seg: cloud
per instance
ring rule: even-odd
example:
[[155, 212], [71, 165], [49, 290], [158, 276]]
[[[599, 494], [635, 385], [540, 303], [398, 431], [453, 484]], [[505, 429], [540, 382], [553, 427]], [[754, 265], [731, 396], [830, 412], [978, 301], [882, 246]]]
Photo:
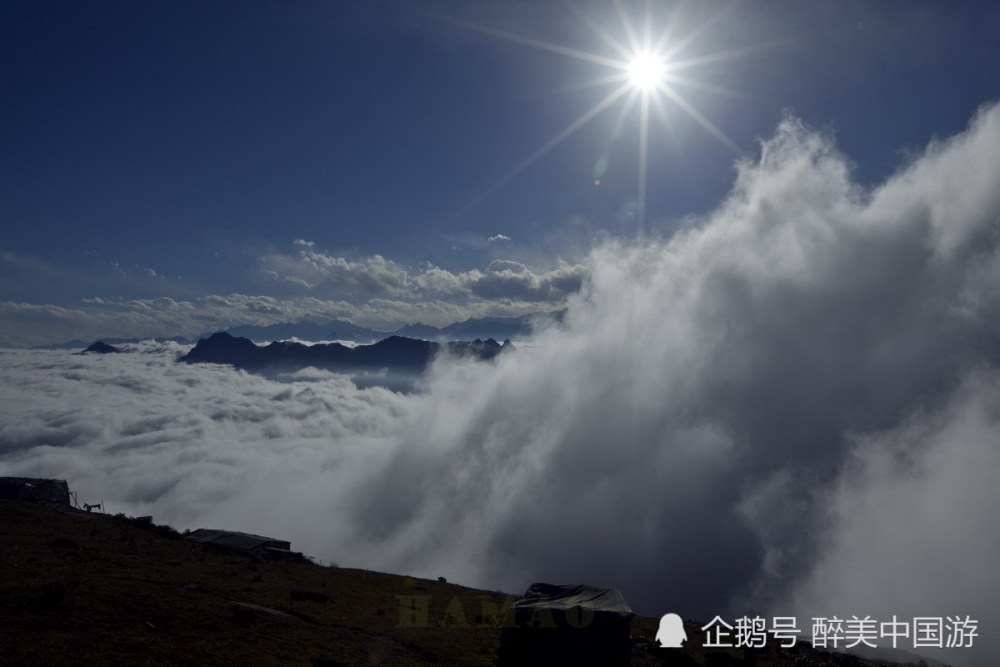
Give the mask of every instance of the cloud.
[[[373, 309], [414, 307], [408, 295], [432, 274], [437, 290], [484, 289], [522, 299], [534, 291], [569, 292], [555, 280], [577, 285], [563, 323], [494, 365], [444, 360], [433, 368], [422, 393], [403, 396], [380, 390], [356, 390], [341, 377], [320, 373], [267, 380], [220, 367], [173, 365], [174, 347], [140, 347], [136, 354], [101, 359], [35, 351], [5, 352], [0, 367], [0, 468], [6, 474], [66, 476], [85, 497], [104, 497], [115, 510], [146, 514], [184, 526], [222, 526], [287, 537], [309, 553], [344, 564], [437, 577], [516, 592], [535, 579], [617, 586], [642, 614], [671, 611], [706, 620], [716, 614], [841, 615], [973, 614], [981, 621], [980, 649], [948, 654], [954, 664], [988, 664], [1000, 647], [989, 631], [1000, 619], [995, 570], [1000, 544], [991, 510], [1000, 504], [996, 432], [1000, 403], [997, 333], [1000, 275], [1000, 109], [991, 106], [977, 114], [966, 133], [934, 144], [884, 184], [867, 189], [852, 181], [850, 164], [827, 138], [789, 117], [763, 145], [761, 160], [740, 162], [734, 189], [716, 211], [669, 240], [606, 244], [592, 253], [582, 274], [567, 265], [544, 274], [506, 260], [467, 274], [365, 262], [357, 273], [388, 274], [381, 295], [364, 303]], [[305, 262], [339, 277], [347, 264], [309, 256]], [[306, 267], [307, 281], [326, 279]]]
[[486, 239], [490, 242], [511, 241], [511, 237], [507, 236], [503, 234], [498, 234]]
[[[83, 357], [64, 352], [14, 351], [4, 353], [4, 375], [22, 377], [26, 391], [20, 395], [9, 386], [2, 390], [5, 412], [24, 419], [0, 425], [0, 449], [5, 469], [58, 470], [89, 500], [105, 498], [112, 511], [153, 509], [162, 517], [186, 526], [203, 521], [228, 522], [274, 531], [275, 525], [235, 515], [259, 510], [268, 515], [267, 504], [287, 492], [294, 496], [320, 479], [294, 480], [295, 474], [328, 469], [373, 438], [385, 438], [399, 426], [403, 398], [384, 389], [356, 390], [346, 378], [314, 370], [294, 374], [285, 382], [275, 382], [223, 367], [176, 364], [180, 346], [147, 344], [129, 347], [133, 354]], [[229, 507], [218, 514], [204, 511], [215, 500]], [[290, 469], [279, 464], [285, 454], [297, 461]], [[274, 481], [288, 488], [284, 490], [268, 481], [267, 468], [273, 467]], [[331, 437], [340, 442], [339, 449], [330, 449]], [[41, 364], [48, 372], [32, 377]], [[253, 479], [256, 492], [247, 486]]]
[[489, 299], [503, 298], [537, 302], [559, 302], [580, 289], [587, 274], [587, 269], [582, 265], [571, 265], [561, 262], [557, 268], [541, 274], [536, 274], [523, 264], [507, 260], [493, 260], [483, 273], [478, 272], [467, 274], [469, 290], [478, 297]]
[[[567, 296], [578, 290], [588, 274], [586, 263], [572, 264], [559, 260], [547, 269], [498, 258], [483, 270], [451, 271], [429, 264], [406, 266], [380, 255], [351, 259], [324, 252], [313, 241], [295, 239], [292, 252], [273, 252], [260, 258], [260, 270], [277, 289], [279, 295], [204, 294], [181, 300], [169, 296], [145, 297], [106, 296], [108, 285], [78, 276], [30, 257], [23, 257], [0, 250], [0, 285], [45, 273], [47, 283], [69, 281], [79, 294], [82, 285], [91, 284], [100, 295], [84, 292], [76, 299], [56, 304], [9, 301], [0, 302], [0, 346], [31, 346], [110, 337], [197, 336], [210, 331], [248, 324], [263, 325], [302, 320], [347, 319], [359, 325], [392, 330], [417, 321], [438, 326], [486, 316], [515, 316], [563, 308]], [[168, 288], [168, 282], [158, 270], [133, 264], [127, 271], [118, 261], [108, 263], [118, 278], [143, 277], [156, 293]]]
[[410, 301], [445, 299], [471, 305], [479, 300], [545, 303], [549, 309], [560, 307], [567, 296], [579, 290], [588, 270], [586, 264], [570, 264], [560, 260], [555, 267], [547, 270], [532, 269], [521, 263], [504, 259], [495, 259], [483, 270], [475, 269], [462, 272], [452, 272], [429, 264], [418, 268], [408, 268], [378, 255], [355, 260], [327, 254], [315, 248], [315, 244], [299, 240], [297, 254], [273, 253], [262, 259], [262, 270], [275, 281], [291, 283], [315, 292], [336, 294], [356, 302], [379, 298]]
[[[818, 498], [820, 519], [825, 528], [816, 559], [799, 585], [775, 604], [797, 612], [824, 611], [824, 615], [869, 614], [877, 618], [970, 615], [979, 621], [980, 645], [966, 655], [986, 665], [995, 659], [997, 640], [987, 636], [997, 619], [996, 587], [990, 584], [1000, 553], [1000, 532], [994, 528], [993, 510], [1000, 500], [994, 477], [1000, 466], [1000, 448], [995, 440], [1000, 424], [1000, 372], [982, 369], [971, 372], [944, 405], [914, 415], [893, 429], [859, 438], [847, 454], [844, 474]], [[949, 661], [947, 652], [924, 651], [929, 656]]]
[[92, 297], [83, 300], [79, 307], [70, 308], [49, 304], [33, 304], [14, 302], [0, 302], [0, 319], [3, 323], [0, 344], [27, 346], [62, 342], [75, 339], [92, 340], [103, 337], [194, 336], [238, 323], [269, 324], [302, 319], [331, 319], [352, 317], [359, 311], [347, 302], [326, 301], [309, 297], [281, 299], [265, 296], [231, 294], [227, 295], [208, 295], [189, 300], [178, 300], [168, 297], [145, 299], [130, 299], [110, 297]]
[[[105, 337], [143, 338], [180, 335], [190, 337], [243, 324], [267, 325], [292, 321], [323, 321], [341, 319], [382, 330], [393, 330], [405, 323], [421, 322], [441, 326], [478, 317], [523, 315], [537, 312], [562, 302], [540, 304], [537, 300], [517, 300], [499, 291], [496, 299], [476, 298], [466, 289], [467, 299], [431, 298], [418, 301], [411, 298], [372, 298], [358, 302], [303, 296], [281, 298], [263, 295], [206, 295], [186, 300], [163, 297], [148, 299], [129, 299], [117, 297], [87, 297], [76, 307], [16, 302], [0, 302], [0, 345], [25, 347], [66, 342], [75, 339], [89, 341]], [[433, 289], [442, 292], [461, 288], [454, 273], [429, 270], [420, 279]], [[559, 292], [551, 291], [552, 296], [561, 296]]]
[[528, 267], [521, 263], [513, 261], [499, 259], [492, 261], [487, 267], [485, 272], [490, 273], [523, 274], [529, 274]]
[[409, 282], [406, 269], [394, 262], [379, 255], [374, 255], [361, 261], [350, 261], [342, 257], [331, 256], [313, 249], [313, 243], [299, 240], [295, 244], [301, 248], [297, 255], [271, 254], [262, 259], [262, 270], [274, 280], [291, 282], [306, 288], [327, 287], [355, 296], [389, 295], [402, 293], [407, 289]]

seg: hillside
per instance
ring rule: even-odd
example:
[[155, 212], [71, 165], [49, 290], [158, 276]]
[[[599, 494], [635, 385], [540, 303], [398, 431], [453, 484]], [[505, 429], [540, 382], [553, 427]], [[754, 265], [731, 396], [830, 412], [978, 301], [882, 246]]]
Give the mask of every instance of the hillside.
[[[494, 662], [500, 643], [499, 615], [514, 596], [436, 581], [315, 564], [260, 561], [184, 540], [169, 528], [146, 525], [138, 520], [80, 511], [61, 505], [0, 499], [4, 548], [0, 553], [0, 664], [165, 664], [412, 665], [429, 664], [488, 665]], [[687, 628], [695, 647], [672, 655], [669, 664], [706, 665], [866, 665], [849, 656], [834, 656], [801, 648], [778, 656], [773, 649], [745, 656], [741, 650], [707, 656], [694, 625]], [[657, 619], [636, 617], [632, 622], [633, 665], [661, 665], [661, 659], [648, 650], [648, 640], [656, 634]]]

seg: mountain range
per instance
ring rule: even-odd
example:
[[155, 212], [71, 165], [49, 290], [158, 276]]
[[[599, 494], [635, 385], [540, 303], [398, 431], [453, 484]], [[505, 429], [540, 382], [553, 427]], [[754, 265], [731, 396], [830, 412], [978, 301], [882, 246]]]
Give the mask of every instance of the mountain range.
[[439, 342], [450, 341], [471, 341], [477, 339], [515, 340], [527, 337], [534, 331], [538, 323], [547, 318], [560, 323], [565, 310], [552, 313], [534, 313], [521, 316], [474, 318], [442, 327], [436, 327], [417, 322], [392, 331], [383, 331], [359, 326], [343, 320], [331, 320], [320, 322], [305, 321], [281, 323], [267, 326], [243, 325], [229, 328], [225, 331], [233, 336], [247, 338], [259, 342], [295, 338], [312, 341], [339, 340], [361, 343], [371, 343], [393, 336]]
[[434, 357], [443, 352], [456, 356], [465, 356], [480, 360], [488, 360], [514, 349], [512, 343], [507, 339], [502, 345], [493, 339], [441, 343], [396, 336], [391, 336], [373, 344], [350, 347], [337, 343], [306, 345], [298, 342], [276, 341], [266, 345], [258, 345], [248, 338], [232, 336], [224, 331], [200, 340], [194, 348], [178, 360], [187, 363], [208, 363], [229, 364], [248, 371], [280, 371], [295, 370], [309, 366], [323, 369], [350, 372], [376, 371], [382, 369], [414, 373], [423, 371]]
[[[258, 325], [239, 325], [223, 330], [233, 336], [245, 338], [258, 342], [267, 342], [295, 338], [307, 341], [337, 340], [368, 344], [394, 336], [438, 342], [455, 341], [522, 339], [528, 336], [544, 321], [561, 322], [565, 312], [561, 311], [533, 313], [521, 316], [474, 318], [439, 328], [418, 322], [406, 325], [393, 331], [385, 331], [367, 328], [342, 320], [336, 320], [287, 322], [264, 326]], [[207, 332], [191, 339], [179, 336], [154, 338], [158, 342], [174, 342], [184, 345], [192, 344], [201, 339], [208, 338], [216, 332]], [[34, 349], [77, 349], [85, 347], [90, 343], [79, 339], [62, 343], [38, 346]], [[134, 344], [150, 338], [125, 338], [105, 337], [100, 340], [109, 345]]]

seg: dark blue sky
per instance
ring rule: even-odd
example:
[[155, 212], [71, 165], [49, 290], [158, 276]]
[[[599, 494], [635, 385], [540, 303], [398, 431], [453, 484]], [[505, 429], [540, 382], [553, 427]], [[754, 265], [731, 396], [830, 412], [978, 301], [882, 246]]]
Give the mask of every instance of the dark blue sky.
[[[413, 273], [428, 263], [452, 273], [485, 269], [493, 259], [515, 260], [540, 276], [562, 260], [576, 263], [596, 238], [635, 234], [639, 112], [621, 117], [622, 99], [483, 199], [482, 195], [616, 86], [581, 86], [614, 70], [489, 34], [498, 31], [611, 57], [615, 52], [588, 26], [587, 19], [625, 42], [625, 29], [611, 2], [133, 2], [44, 2], [4, 0], [0, 11], [0, 300], [79, 307], [84, 298], [171, 298], [182, 300], [234, 293], [350, 301], [380, 297], [279, 274], [290, 260], [362, 262], [377, 254]], [[698, 34], [675, 58], [710, 58], [681, 72], [693, 85], [675, 84], [678, 93], [751, 158], [786, 110], [834, 134], [864, 183], [877, 182], [932, 138], [960, 131], [977, 107], [1000, 94], [1000, 6], [995, 3], [887, 2], [652, 3], [649, 15], [656, 32], [673, 16], [675, 40]], [[650, 128], [646, 229], [668, 235], [682, 216], [710, 211], [732, 186], [738, 155], [667, 98], [667, 123], [655, 116]], [[622, 2], [632, 26], [645, 25], [645, 3]], [[295, 239], [311, 240], [316, 258], [303, 258]], [[598, 188], [592, 181], [601, 156], [610, 164]]]

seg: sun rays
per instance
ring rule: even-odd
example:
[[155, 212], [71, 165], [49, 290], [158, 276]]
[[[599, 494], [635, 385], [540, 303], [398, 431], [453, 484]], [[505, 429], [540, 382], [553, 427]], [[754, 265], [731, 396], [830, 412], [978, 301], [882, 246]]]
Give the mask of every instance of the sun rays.
[[[677, 86], [709, 87], [684, 74], [702, 65], [742, 55], [736, 51], [719, 52], [697, 57], [679, 58], [680, 54], [725, 12], [718, 13], [692, 30], [675, 35], [679, 18], [676, 13], [663, 20], [656, 20], [648, 3], [640, 21], [635, 22], [618, 0], [615, 6], [619, 25], [613, 26], [624, 38], [618, 39], [614, 30], [570, 6], [566, 6], [597, 37], [599, 52], [587, 51], [469, 22], [450, 19], [448, 21], [461, 27], [525, 46], [590, 63], [596, 66], [594, 77], [574, 87], [608, 87], [610, 91], [497, 180], [453, 216], [458, 218], [477, 206], [600, 114], [618, 103], [623, 105], [618, 120], [622, 120], [638, 108], [638, 182], [636, 188], [636, 232], [644, 232], [651, 126], [654, 116], [669, 129], [668, 106], [672, 105], [686, 114], [713, 137], [738, 154], [742, 154], [740, 146], [681, 94]], [[601, 184], [601, 175], [595, 174], [594, 185]]]

